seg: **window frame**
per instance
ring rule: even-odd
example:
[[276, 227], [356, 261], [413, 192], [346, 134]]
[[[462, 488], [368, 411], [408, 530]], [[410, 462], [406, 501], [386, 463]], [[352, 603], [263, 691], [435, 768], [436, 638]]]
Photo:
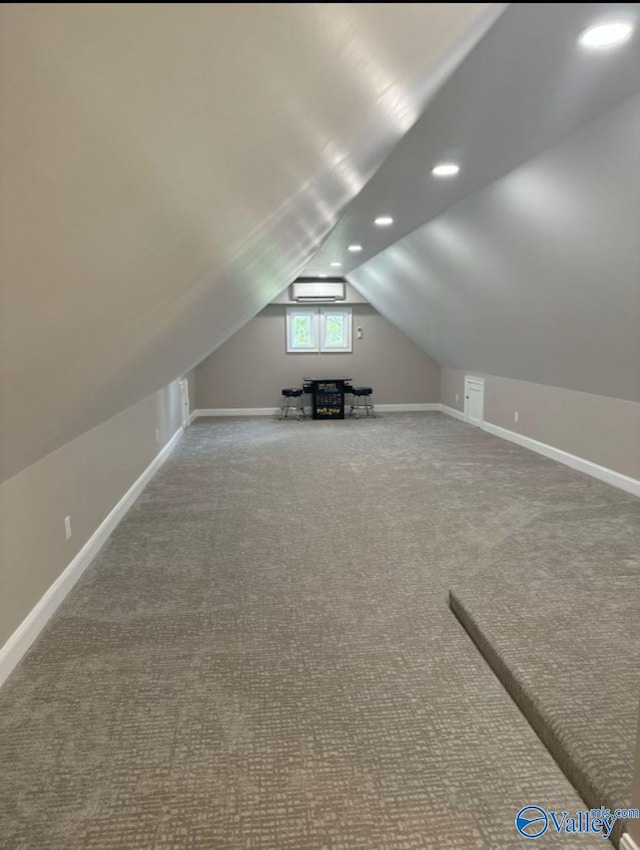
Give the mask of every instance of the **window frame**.
[[[285, 320], [285, 349], [287, 354], [324, 353], [353, 353], [353, 312], [351, 307], [333, 306], [287, 306]], [[331, 315], [345, 315], [345, 325], [346, 339], [344, 346], [332, 346], [326, 344], [326, 318]], [[311, 345], [303, 347], [296, 346], [293, 330], [293, 321], [295, 317], [300, 315], [311, 316]]]
[[[323, 353], [352, 353], [352, 307], [327, 307], [320, 310], [320, 351]], [[327, 345], [326, 336], [326, 320], [329, 315], [343, 315], [345, 318], [344, 326], [346, 339], [344, 345], [338, 346]]]
[[[286, 316], [286, 353], [292, 354], [319, 353], [320, 349], [319, 342], [319, 336], [318, 307], [301, 307], [287, 307]], [[294, 346], [295, 338], [293, 330], [293, 321], [295, 317], [300, 315], [309, 315], [311, 318], [311, 345], [302, 347]]]

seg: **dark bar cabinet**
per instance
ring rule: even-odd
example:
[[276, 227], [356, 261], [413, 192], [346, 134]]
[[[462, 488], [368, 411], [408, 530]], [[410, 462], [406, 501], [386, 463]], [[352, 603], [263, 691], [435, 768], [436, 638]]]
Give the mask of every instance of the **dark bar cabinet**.
[[348, 391], [351, 378], [342, 378], [304, 378], [304, 390], [312, 394], [312, 411], [313, 419], [345, 419], [344, 394]]

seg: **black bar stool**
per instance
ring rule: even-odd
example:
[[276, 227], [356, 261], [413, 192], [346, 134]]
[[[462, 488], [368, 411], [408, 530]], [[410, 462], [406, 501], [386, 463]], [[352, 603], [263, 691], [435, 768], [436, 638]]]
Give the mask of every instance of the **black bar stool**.
[[371, 401], [372, 389], [371, 387], [360, 386], [362, 387], [353, 387], [349, 389], [352, 394], [352, 401], [349, 413], [349, 417], [355, 414], [358, 419], [358, 411], [365, 410], [365, 415], [375, 418], [374, 406]]
[[297, 420], [306, 416], [304, 408], [303, 394], [303, 390], [299, 388], [284, 388], [281, 393], [283, 398], [283, 403], [280, 409], [280, 414], [278, 419], [288, 418], [289, 410], [295, 411]]

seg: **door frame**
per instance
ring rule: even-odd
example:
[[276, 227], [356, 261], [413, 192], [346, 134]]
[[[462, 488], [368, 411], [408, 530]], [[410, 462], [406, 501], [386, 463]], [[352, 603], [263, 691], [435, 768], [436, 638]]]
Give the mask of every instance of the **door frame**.
[[[464, 417], [467, 422], [477, 427], [482, 427], [484, 422], [484, 393], [485, 383], [484, 378], [480, 378], [475, 376], [465, 375], [464, 384]], [[480, 397], [481, 401], [480, 408], [480, 423], [470, 419], [469, 412], [469, 393], [471, 386], [475, 390], [480, 392]]]
[[186, 429], [190, 423], [190, 406], [189, 395], [188, 378], [181, 378], [179, 381], [181, 413], [181, 425]]

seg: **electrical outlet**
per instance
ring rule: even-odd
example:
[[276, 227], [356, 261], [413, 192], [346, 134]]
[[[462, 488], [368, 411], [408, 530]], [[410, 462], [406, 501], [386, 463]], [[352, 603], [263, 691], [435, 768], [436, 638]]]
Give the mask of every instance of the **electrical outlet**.
[[65, 533], [66, 540], [70, 539], [72, 535], [71, 526], [71, 521], [70, 516], [66, 516], [64, 521]]
[[455, 398], [456, 403], [459, 403], [459, 397], [460, 399], [459, 393], [456, 393]]
[[363, 338], [363, 329], [360, 327], [359, 326], [356, 330], [356, 336], [358, 340], [362, 340]]
[[156, 429], [155, 432], [156, 443], [159, 445], [160, 441], [160, 434], [159, 429]]
[[514, 420], [516, 423], [519, 422], [519, 411], [514, 411]]

